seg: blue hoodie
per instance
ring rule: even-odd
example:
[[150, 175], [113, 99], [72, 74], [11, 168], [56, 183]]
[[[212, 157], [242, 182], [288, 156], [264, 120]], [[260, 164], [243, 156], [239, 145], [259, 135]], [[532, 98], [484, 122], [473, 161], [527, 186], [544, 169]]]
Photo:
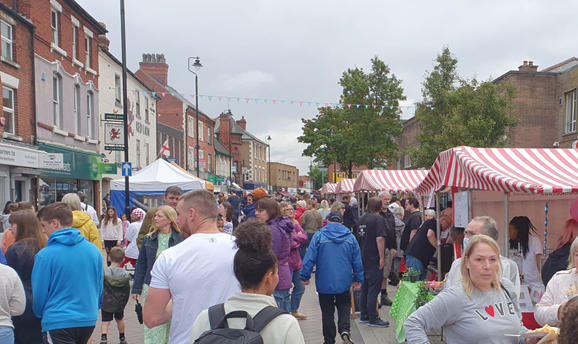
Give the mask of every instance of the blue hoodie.
[[103, 261], [101, 252], [81, 234], [78, 229], [66, 228], [57, 231], [51, 234], [46, 247], [37, 253], [32, 274], [33, 302], [33, 311], [42, 321], [42, 331], [70, 328], [94, 326], [97, 322], [99, 310], [103, 295], [104, 280]]
[[253, 203], [251, 204], [247, 204], [243, 209], [244, 215], [245, 213], [245, 217], [243, 220], [243, 222], [245, 222], [252, 218], [256, 218], [255, 212], [256, 204], [257, 203]]
[[310, 279], [313, 267], [317, 266], [315, 277], [317, 292], [323, 294], [341, 294], [350, 288], [352, 281], [362, 283], [364, 279], [363, 265], [361, 259], [360, 249], [357, 241], [351, 232], [348, 228], [339, 223], [330, 222], [313, 236], [304, 259], [300, 279], [303, 281]]

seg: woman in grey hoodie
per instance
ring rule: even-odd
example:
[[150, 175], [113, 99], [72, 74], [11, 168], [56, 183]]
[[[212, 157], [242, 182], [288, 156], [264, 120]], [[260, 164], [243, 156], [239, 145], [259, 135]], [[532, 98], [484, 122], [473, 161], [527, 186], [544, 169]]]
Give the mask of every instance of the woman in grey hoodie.
[[408, 343], [429, 343], [427, 332], [436, 329], [444, 328], [448, 344], [457, 343], [461, 344], [476, 343], [512, 343], [522, 343], [533, 344], [537, 343], [538, 339], [526, 339], [516, 336], [506, 336], [507, 334], [518, 335], [528, 332], [522, 323], [518, 300], [512, 282], [503, 278], [500, 282], [499, 272], [501, 265], [498, 245], [491, 237], [484, 235], [475, 235], [469, 242], [464, 253], [465, 264], [461, 265], [463, 279], [462, 283], [453, 286], [445, 290], [428, 303], [421, 307], [408, 318], [404, 325]]

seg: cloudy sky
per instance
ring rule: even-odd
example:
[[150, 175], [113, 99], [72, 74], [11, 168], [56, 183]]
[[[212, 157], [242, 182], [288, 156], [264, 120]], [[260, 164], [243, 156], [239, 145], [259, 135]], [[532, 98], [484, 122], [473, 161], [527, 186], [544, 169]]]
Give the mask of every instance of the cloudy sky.
[[[300, 156], [305, 145], [298, 144], [296, 139], [301, 133], [301, 118], [310, 118], [318, 114], [315, 105], [288, 104], [290, 100], [325, 103], [338, 103], [341, 89], [337, 83], [344, 70], [355, 66], [368, 68], [372, 57], [377, 54], [402, 81], [408, 101], [401, 105], [410, 106], [421, 97], [421, 86], [426, 70], [431, 70], [433, 61], [444, 45], [448, 45], [459, 61], [458, 70], [461, 76], [477, 75], [481, 79], [494, 78], [519, 66], [523, 60], [531, 60], [542, 69], [576, 55], [576, 42], [578, 2], [562, 0], [553, 2], [531, 0], [439, 1], [335, 0], [205, 0], [126, 0], [127, 48], [129, 68], [136, 72], [143, 53], [164, 53], [169, 65], [169, 84], [188, 96], [195, 93], [194, 76], [187, 71], [188, 56], [200, 56], [203, 67], [199, 73], [199, 94], [225, 96], [222, 100], [201, 98], [199, 107], [214, 118], [229, 107], [237, 119], [245, 117], [249, 131], [261, 138], [271, 135], [272, 160], [297, 165], [302, 175], [307, 173], [310, 158]], [[77, 0], [90, 14], [108, 26], [111, 52], [121, 59], [119, 0]], [[246, 103], [244, 98], [277, 99], [277, 104], [262, 101]], [[240, 103], [233, 99], [228, 106], [226, 96], [242, 98]], [[404, 110], [404, 119], [413, 116], [413, 110]]]

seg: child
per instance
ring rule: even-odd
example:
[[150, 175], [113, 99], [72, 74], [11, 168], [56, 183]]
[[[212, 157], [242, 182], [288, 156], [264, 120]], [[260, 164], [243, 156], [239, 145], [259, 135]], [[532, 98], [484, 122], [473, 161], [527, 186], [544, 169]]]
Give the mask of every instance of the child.
[[121, 216], [121, 220], [123, 225], [123, 244], [125, 248], [128, 244], [126, 238], [126, 232], [131, 222], [127, 220], [127, 218], [126, 214], [122, 214]]
[[104, 287], [104, 295], [101, 310], [102, 315], [101, 336], [101, 344], [108, 344], [107, 338], [107, 334], [110, 323], [114, 318], [117, 323], [119, 334], [120, 344], [126, 344], [125, 334], [124, 309], [130, 296], [130, 277], [127, 271], [119, 267], [125, 258], [125, 254], [123, 249], [119, 247], [113, 247], [110, 251], [111, 266], [105, 268]]

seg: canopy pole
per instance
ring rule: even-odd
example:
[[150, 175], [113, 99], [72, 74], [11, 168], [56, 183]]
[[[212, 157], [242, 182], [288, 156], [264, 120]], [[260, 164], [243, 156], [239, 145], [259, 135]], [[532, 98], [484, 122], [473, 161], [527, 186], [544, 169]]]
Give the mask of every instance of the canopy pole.
[[504, 192], [504, 251], [503, 256], [509, 258], [509, 194], [508, 192]]
[[439, 191], [437, 192], [436, 193], [436, 215], [437, 219], [436, 224], [436, 230], [437, 236], [436, 234], [437, 246], [437, 263], [438, 277], [438, 281], [442, 281], [441, 256], [441, 245], [440, 236], [441, 232], [440, 221], [440, 195]]

